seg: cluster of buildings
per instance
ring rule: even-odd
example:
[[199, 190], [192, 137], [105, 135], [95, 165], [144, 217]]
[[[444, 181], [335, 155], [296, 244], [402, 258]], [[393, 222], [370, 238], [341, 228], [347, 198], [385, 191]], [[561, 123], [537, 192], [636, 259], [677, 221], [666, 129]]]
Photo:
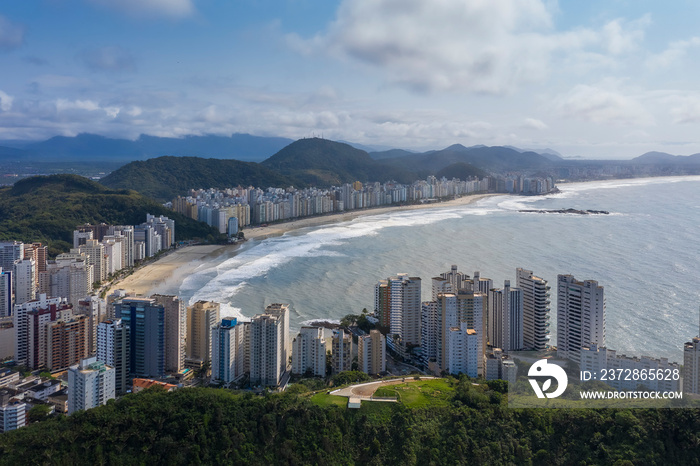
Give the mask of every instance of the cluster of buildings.
[[[431, 301], [421, 301], [421, 278], [399, 273], [375, 284], [375, 315], [379, 327], [386, 336], [387, 348], [398, 357], [416, 362], [435, 374], [466, 374], [470, 376], [515, 381], [517, 375], [512, 353], [518, 351], [541, 351], [550, 348], [550, 287], [547, 281], [522, 268], [516, 269], [515, 287], [506, 279], [502, 288], [494, 287], [492, 280], [482, 277], [478, 271], [471, 277], [452, 266], [451, 270], [431, 279]], [[665, 374], [681, 374], [681, 366], [664, 358], [624, 356], [606, 347], [605, 330], [605, 300], [603, 287], [593, 280], [580, 281], [569, 275], [559, 275], [557, 281], [557, 357], [574, 361], [581, 370], [599, 374], [606, 370], [619, 369], [645, 372], [662, 370]], [[640, 385], [650, 390], [673, 391], [700, 394], [700, 336], [684, 345], [684, 364], [681, 377], [665, 377], [660, 380], [611, 380], [605, 382], [619, 390], [637, 389]]]
[[541, 194], [551, 192], [555, 187], [553, 178], [529, 178], [517, 175], [466, 180], [429, 177], [425, 180], [419, 180], [409, 185], [391, 182], [383, 183], [366, 183], [356, 182], [328, 188], [270, 188], [240, 187], [221, 190], [212, 188], [208, 189], [192, 190], [188, 197], [178, 197], [168, 204], [172, 209], [196, 220], [204, 222], [233, 237], [241, 227], [293, 219], [308, 216], [402, 203], [431, 202], [443, 198], [459, 196], [482, 192], [504, 192], [522, 194]]
[[55, 260], [48, 260], [47, 247], [39, 243], [25, 244], [19, 241], [0, 242], [0, 318], [13, 316], [13, 307], [35, 299], [38, 294], [64, 297], [70, 305], [77, 306], [80, 300], [91, 294], [95, 283], [100, 283], [119, 270], [133, 266], [135, 262], [154, 255], [163, 249], [167, 249], [175, 244], [175, 225], [173, 220], [163, 216], [153, 216], [148, 214], [145, 222], [138, 226], [110, 225], [103, 224], [95, 225], [87, 224], [78, 226], [73, 233], [73, 246], [68, 253], [59, 254]]

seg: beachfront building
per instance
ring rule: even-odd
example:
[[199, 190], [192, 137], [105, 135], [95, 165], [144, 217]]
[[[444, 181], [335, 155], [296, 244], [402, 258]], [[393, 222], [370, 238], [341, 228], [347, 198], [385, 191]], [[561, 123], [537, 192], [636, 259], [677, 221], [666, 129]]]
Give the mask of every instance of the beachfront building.
[[292, 344], [292, 373], [301, 375], [308, 374], [322, 377], [326, 375], [326, 343], [323, 334], [323, 328], [303, 326]]
[[387, 345], [401, 357], [407, 358], [407, 346], [417, 346], [421, 344], [421, 315], [422, 311], [421, 294], [421, 279], [417, 277], [409, 277], [404, 272], [380, 281], [375, 285], [375, 310], [381, 326], [388, 324], [389, 332], [387, 336]]
[[488, 308], [489, 312], [488, 321], [488, 335], [489, 345], [493, 347], [500, 347], [504, 352], [513, 351], [518, 351], [523, 349], [523, 292], [518, 288], [510, 288], [510, 280], [505, 280], [503, 289], [494, 288], [489, 290], [488, 299]]
[[107, 264], [105, 256], [105, 247], [98, 239], [87, 239], [85, 244], [70, 250], [70, 253], [82, 253], [86, 255], [88, 263], [93, 267], [93, 278], [94, 282], [101, 282], [107, 278]]
[[604, 289], [596, 281], [588, 280], [582, 282], [577, 280], [571, 275], [558, 275], [557, 312], [557, 355], [561, 358], [568, 358], [578, 363], [580, 362], [581, 348], [594, 344], [600, 347], [605, 347], [605, 306]]
[[236, 318], [226, 317], [219, 324], [212, 329], [212, 379], [227, 383], [235, 382], [241, 379], [245, 375], [246, 359], [246, 351], [245, 344], [249, 327], [249, 323], [238, 322]]
[[367, 335], [358, 336], [358, 365], [359, 370], [368, 374], [375, 375], [382, 373], [386, 371], [386, 341], [385, 336], [381, 334], [378, 330], [374, 329]]
[[203, 301], [199, 301], [187, 308], [187, 330], [186, 353], [188, 359], [194, 361], [211, 361], [212, 345], [211, 329], [220, 323], [220, 304], [215, 302]]
[[343, 371], [348, 371], [352, 369], [353, 349], [353, 345], [352, 336], [341, 329], [334, 331], [331, 340], [331, 362], [333, 373], [336, 374]]
[[187, 312], [185, 304], [179, 297], [172, 295], [162, 295], [156, 294], [151, 297], [160, 305], [164, 307], [165, 315], [165, 351], [166, 355], [165, 368], [166, 372], [173, 373], [180, 373], [185, 367], [187, 322]]
[[516, 287], [522, 290], [523, 304], [522, 315], [523, 313], [523, 348], [529, 350], [544, 350], [549, 342], [550, 296], [549, 287], [547, 281], [534, 275], [532, 271], [527, 270], [520, 268], [516, 268]]
[[165, 373], [165, 311], [164, 306], [157, 303], [154, 299], [127, 297], [114, 303], [115, 314], [120, 317], [124, 326], [129, 329], [129, 369], [131, 377], [162, 377]]
[[692, 338], [694, 339], [684, 344], [683, 385], [683, 392], [690, 394], [700, 394], [700, 336]]
[[67, 411], [69, 415], [80, 410], [85, 410], [106, 404], [108, 400], [115, 398], [115, 371], [112, 367], [106, 366], [103, 362], [99, 361], [94, 356], [82, 359], [79, 364], [71, 366], [68, 370], [68, 390]]
[[97, 346], [97, 330], [98, 324], [107, 318], [107, 308], [105, 300], [93, 295], [94, 296], [86, 296], [78, 301], [74, 306], [74, 314], [79, 315], [84, 315], [88, 321], [88, 334], [87, 338], [88, 350], [88, 354], [95, 354]]
[[272, 304], [266, 308], [265, 313], [254, 316], [250, 325], [250, 344], [249, 348], [250, 362], [250, 386], [278, 386], [287, 370], [288, 358], [289, 313], [287, 304]]

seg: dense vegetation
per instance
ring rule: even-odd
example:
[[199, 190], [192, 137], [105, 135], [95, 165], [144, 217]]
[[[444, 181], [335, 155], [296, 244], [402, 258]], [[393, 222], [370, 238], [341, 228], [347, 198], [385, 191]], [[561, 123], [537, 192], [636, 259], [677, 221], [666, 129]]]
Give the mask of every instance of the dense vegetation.
[[260, 187], [274, 186], [283, 187], [294, 185], [296, 180], [282, 175], [259, 164], [252, 162], [242, 162], [237, 160], [207, 159], [195, 157], [183, 157], [165, 156], [143, 161], [136, 161], [127, 164], [100, 180], [103, 185], [115, 189], [132, 189], [158, 200], [169, 201], [179, 195], [185, 195], [189, 189], [228, 188], [240, 185]]
[[307, 184], [318, 186], [327, 186], [358, 181], [384, 182], [392, 179], [404, 183], [410, 183], [416, 179], [416, 174], [406, 171], [399, 167], [390, 167], [372, 159], [367, 152], [355, 148], [346, 144], [318, 138], [311, 138], [295, 141], [261, 163], [266, 167], [277, 171], [285, 175], [298, 179]]
[[[516, 410], [508, 408], [500, 384], [473, 386], [470, 379], [448, 379], [440, 390], [433, 388], [424, 396], [436, 402], [366, 403], [358, 410], [350, 410], [333, 403], [315, 403], [311, 398], [293, 393], [271, 395], [235, 394], [225, 390], [196, 388], [167, 392], [151, 389], [67, 418], [50, 419], [0, 436], [0, 461], [4, 464], [302, 464], [485, 464], [672, 464], [695, 465], [700, 464], [700, 417], [697, 410], [680, 409], [672, 410]], [[414, 392], [394, 387], [399, 396], [414, 399]]]
[[137, 225], [145, 222], [147, 213], [154, 215], [164, 215], [176, 221], [176, 241], [198, 238], [214, 241], [221, 239], [217, 230], [167, 209], [160, 204], [133, 191], [111, 190], [86, 178], [75, 175], [53, 175], [27, 178], [19, 181], [11, 187], [0, 188], [0, 240], [19, 240], [25, 242], [39, 241], [48, 245], [50, 255], [68, 251], [72, 245], [72, 233], [77, 225], [85, 223], [99, 224], [103, 222], [109, 224]]

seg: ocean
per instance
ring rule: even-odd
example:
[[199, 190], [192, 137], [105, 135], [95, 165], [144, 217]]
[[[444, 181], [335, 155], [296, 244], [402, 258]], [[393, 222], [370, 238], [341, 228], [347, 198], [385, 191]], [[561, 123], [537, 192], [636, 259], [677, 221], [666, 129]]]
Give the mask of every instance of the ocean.
[[[202, 299], [222, 302], [222, 316], [252, 317], [273, 302], [289, 303], [292, 311], [290, 321], [292, 331], [313, 320], [340, 320], [344, 315], [374, 309], [374, 283], [398, 272], [421, 277], [423, 300], [430, 300], [430, 279], [454, 265], [471, 276], [475, 270], [501, 288], [505, 279], [515, 286], [515, 269], [522, 266], [550, 282], [552, 344], [556, 344], [556, 275], [572, 274], [579, 280], [596, 280], [604, 287], [606, 300], [606, 346], [628, 355], [663, 357], [682, 363], [682, 344], [698, 334], [700, 297], [700, 176], [601, 181], [558, 185], [562, 193], [538, 197], [494, 196], [466, 206], [433, 208], [363, 216], [348, 222], [296, 230], [279, 237], [247, 242], [235, 251], [229, 250], [202, 266], [184, 280], [178, 294], [190, 303]], [[520, 209], [560, 209], [607, 210], [610, 215], [589, 215], [522, 213]]]

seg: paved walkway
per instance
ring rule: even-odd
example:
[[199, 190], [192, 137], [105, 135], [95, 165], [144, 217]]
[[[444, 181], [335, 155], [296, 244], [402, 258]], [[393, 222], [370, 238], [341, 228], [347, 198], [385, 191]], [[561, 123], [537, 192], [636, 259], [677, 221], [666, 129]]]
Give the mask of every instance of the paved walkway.
[[[331, 395], [344, 396], [350, 398], [355, 398], [368, 401], [372, 400], [372, 396], [380, 386], [393, 385], [418, 381], [412, 376], [410, 377], [372, 382], [354, 385], [330, 392]], [[434, 377], [420, 377], [420, 380], [434, 379]], [[386, 399], [374, 400], [375, 401], [392, 401]]]

